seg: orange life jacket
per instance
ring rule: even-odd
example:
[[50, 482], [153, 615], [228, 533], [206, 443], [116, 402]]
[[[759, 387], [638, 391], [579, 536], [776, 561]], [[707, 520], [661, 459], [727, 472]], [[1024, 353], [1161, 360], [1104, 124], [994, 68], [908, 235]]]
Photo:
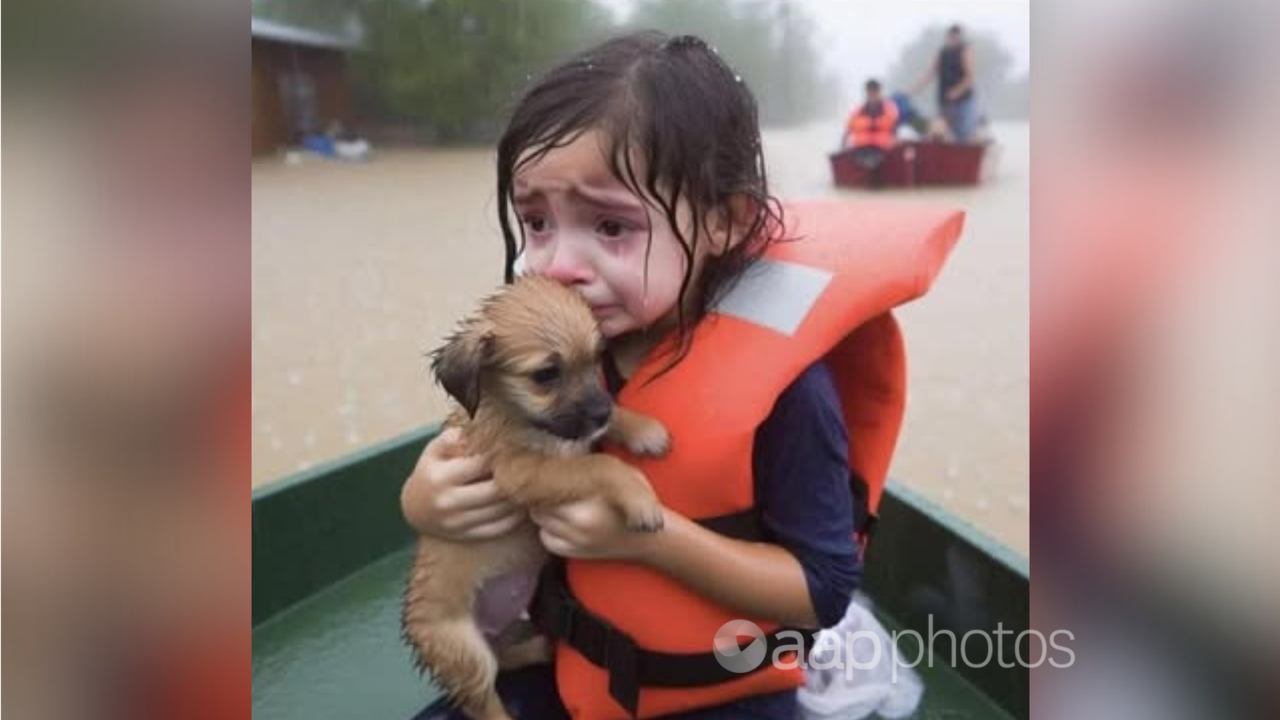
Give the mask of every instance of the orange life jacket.
[[[955, 211], [831, 201], [789, 205], [789, 236], [801, 239], [776, 244], [696, 328], [689, 352], [673, 369], [647, 383], [666, 364], [663, 357], [649, 357], [621, 391], [619, 403], [662, 420], [673, 435], [673, 451], [662, 460], [643, 460], [616, 451], [647, 474], [664, 505], [715, 530], [736, 536], [754, 515], [752, 448], [755, 433], [781, 393], [810, 365], [825, 357], [840, 393], [848, 430], [851, 470], [872, 513], [877, 507], [901, 423], [905, 399], [904, 348], [891, 309], [925, 293], [960, 233], [964, 214]], [[629, 717], [649, 718], [728, 702], [739, 698], [797, 687], [803, 683], [803, 670], [773, 667], [771, 651], [795, 641], [777, 642], [778, 625], [715, 603], [660, 572], [640, 564], [611, 561], [567, 560], [554, 591], [543, 591], [538, 620], [556, 642], [557, 685], [563, 703], [574, 720], [622, 720]], [[729, 620], [750, 619], [767, 635], [770, 651], [760, 669], [735, 675], [721, 667], [712, 651], [715, 635]]]
[[847, 129], [855, 147], [870, 146], [885, 148], [892, 146], [895, 140], [899, 112], [895, 103], [888, 99], [881, 99], [882, 111], [879, 115], [871, 116], [865, 112], [865, 105], [859, 108], [849, 119]]

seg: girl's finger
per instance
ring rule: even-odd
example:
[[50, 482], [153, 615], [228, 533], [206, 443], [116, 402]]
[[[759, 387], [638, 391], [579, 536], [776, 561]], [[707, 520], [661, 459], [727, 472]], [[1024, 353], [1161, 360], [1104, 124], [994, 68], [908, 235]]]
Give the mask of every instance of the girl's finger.
[[517, 513], [478, 527], [470, 529], [460, 535], [460, 539], [467, 540], [486, 540], [502, 536], [514, 530], [524, 519], [522, 515]]
[[545, 529], [540, 531], [540, 540], [545, 549], [551, 553], [563, 557], [572, 557], [573, 553], [573, 547], [569, 544], [553, 533]]
[[579, 529], [572, 524], [554, 515], [546, 515], [540, 525], [542, 530], [554, 536], [564, 543], [570, 544], [576, 547], [585, 544], [587, 540]]
[[487, 525], [514, 516], [518, 518], [520, 514], [517, 507], [506, 501], [500, 500], [495, 503], [458, 513], [445, 522], [446, 527], [457, 532], [466, 532], [480, 526]]
[[451, 427], [441, 432], [438, 436], [428, 443], [425, 453], [427, 457], [438, 459], [446, 459], [463, 456], [463, 448], [461, 442], [461, 433], [459, 428]]
[[530, 510], [530, 517], [541, 526], [544, 522], [555, 521], [564, 524], [574, 525], [586, 523], [590, 516], [590, 510], [589, 501], [581, 501], [543, 507], [537, 511]]
[[576, 527], [586, 527], [597, 523], [600, 509], [592, 500], [566, 504], [557, 508], [556, 517], [566, 524]]
[[541, 527], [546, 527], [550, 524], [555, 524], [562, 527], [564, 523], [558, 512], [558, 508], [529, 509], [529, 516], [532, 521]]
[[449, 487], [441, 491], [436, 501], [436, 506], [440, 511], [450, 513], [482, 508], [505, 502], [495, 481], [489, 479], [475, 482], [468, 484]]
[[461, 456], [437, 461], [436, 475], [443, 485], [464, 485], [476, 482], [481, 479], [491, 475], [488, 465], [483, 456]]

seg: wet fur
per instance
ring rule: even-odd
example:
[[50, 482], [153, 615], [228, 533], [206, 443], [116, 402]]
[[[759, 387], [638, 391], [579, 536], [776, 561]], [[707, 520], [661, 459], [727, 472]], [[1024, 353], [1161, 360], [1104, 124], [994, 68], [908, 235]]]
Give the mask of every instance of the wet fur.
[[[574, 292], [546, 279], [523, 278], [486, 300], [434, 356], [433, 369], [439, 382], [461, 405], [445, 423], [460, 428], [466, 452], [489, 457], [500, 492], [517, 504], [535, 509], [600, 495], [622, 514], [631, 530], [652, 532], [662, 529], [661, 506], [642, 473], [612, 456], [590, 452], [595, 439], [602, 436], [640, 455], [660, 456], [668, 450], [670, 437], [659, 422], [611, 404], [598, 366], [603, 342], [589, 309]], [[413, 568], [403, 597], [402, 628], [420, 669], [428, 669], [458, 707], [475, 720], [504, 720], [508, 718], [494, 689], [498, 669], [545, 660], [546, 644], [537, 636], [505, 650], [501, 664], [473, 617], [477, 591], [485, 581], [518, 568], [540, 565], [547, 559], [535, 525], [527, 521], [506, 536], [465, 544], [424, 537], [418, 541]], [[580, 437], [562, 437], [547, 429], [581, 427], [589, 410], [599, 411], [603, 401], [611, 408], [606, 426]], [[559, 369], [559, 379], [551, 389], [533, 379], [538, 371], [553, 365]]]

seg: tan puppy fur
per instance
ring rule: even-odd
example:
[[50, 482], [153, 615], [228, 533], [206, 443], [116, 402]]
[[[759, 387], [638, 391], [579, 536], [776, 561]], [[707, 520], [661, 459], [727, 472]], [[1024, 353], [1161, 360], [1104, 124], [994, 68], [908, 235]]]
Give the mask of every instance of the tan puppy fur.
[[[599, 496], [618, 510], [631, 530], [653, 532], [662, 528], [662, 509], [644, 474], [612, 456], [591, 452], [594, 442], [603, 437], [641, 455], [660, 456], [669, 448], [669, 434], [659, 422], [613, 405], [604, 383], [599, 360], [605, 344], [590, 310], [575, 292], [545, 278], [523, 278], [490, 297], [434, 355], [433, 368], [438, 381], [460, 405], [445, 424], [460, 426], [466, 453], [489, 457], [495, 481], [504, 496], [517, 504], [534, 509]], [[521, 567], [541, 565], [547, 559], [535, 525], [527, 521], [510, 534], [490, 540], [460, 543], [421, 537], [403, 601], [402, 620], [405, 639], [414, 647], [419, 665], [429, 670], [462, 711], [477, 720], [508, 720], [493, 686], [500, 663], [477, 625], [473, 611], [477, 591], [485, 581]], [[504, 655], [502, 667], [527, 664], [546, 654], [545, 644], [537, 637]]]

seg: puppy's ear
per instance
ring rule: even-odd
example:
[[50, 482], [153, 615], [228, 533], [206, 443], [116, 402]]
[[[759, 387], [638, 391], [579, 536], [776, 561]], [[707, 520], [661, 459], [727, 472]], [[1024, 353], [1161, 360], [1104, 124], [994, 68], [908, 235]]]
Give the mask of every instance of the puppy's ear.
[[476, 323], [464, 327], [452, 336], [446, 343], [432, 354], [432, 370], [438, 383], [465, 409], [469, 416], [474, 416], [480, 400], [480, 382], [481, 372], [492, 356], [493, 336], [486, 326]]

